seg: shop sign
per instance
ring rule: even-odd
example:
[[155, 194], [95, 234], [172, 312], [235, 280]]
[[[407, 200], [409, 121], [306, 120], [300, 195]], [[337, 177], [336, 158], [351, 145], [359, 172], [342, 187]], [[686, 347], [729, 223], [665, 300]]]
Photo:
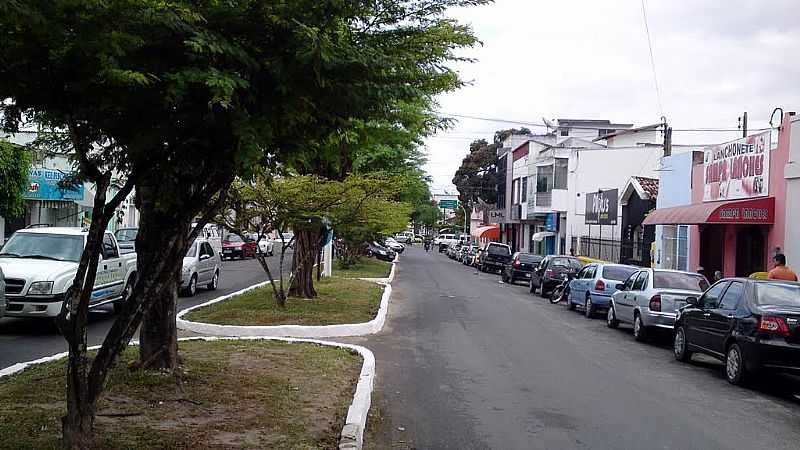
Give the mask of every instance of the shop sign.
[[557, 230], [557, 226], [558, 222], [557, 218], [559, 213], [547, 213], [545, 220], [545, 231], [556, 232]]
[[742, 199], [767, 196], [769, 192], [770, 144], [770, 131], [764, 132], [719, 145], [704, 148], [704, 190], [703, 201], [712, 201]]
[[29, 171], [29, 186], [28, 191], [24, 194], [24, 198], [32, 200], [66, 200], [70, 201], [75, 200], [83, 200], [84, 196], [84, 187], [81, 183], [73, 189], [62, 189], [58, 183], [68, 175], [58, 170], [39, 168], [31, 168]]
[[494, 209], [486, 211], [486, 223], [504, 223], [505, 219], [505, 209]]
[[585, 224], [612, 225], [617, 225], [618, 199], [618, 189], [586, 193]]
[[748, 224], [772, 224], [774, 221], [774, 197], [759, 199], [748, 201], [734, 202], [722, 204], [709, 215], [706, 223], [725, 223]]

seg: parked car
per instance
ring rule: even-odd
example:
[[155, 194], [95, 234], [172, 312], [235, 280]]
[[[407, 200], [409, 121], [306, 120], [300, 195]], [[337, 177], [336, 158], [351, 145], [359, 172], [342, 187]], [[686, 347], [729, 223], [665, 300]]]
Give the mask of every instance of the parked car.
[[511, 248], [506, 244], [495, 242], [489, 242], [483, 249], [479, 263], [479, 269], [483, 272], [489, 272], [487, 271], [497, 272], [502, 270], [505, 264], [511, 260]]
[[404, 251], [405, 247], [404, 245], [393, 238], [389, 237], [385, 239], [385, 246], [392, 249], [394, 251], [398, 253], [402, 253]]
[[612, 301], [607, 313], [607, 325], [614, 329], [620, 322], [633, 324], [636, 341], [646, 340], [651, 331], [656, 328], [672, 330], [675, 322], [676, 312], [687, 303], [687, 298], [691, 297], [698, 298], [709, 286], [707, 279], [701, 274], [690, 272], [645, 268], [631, 274], [625, 282], [616, 286], [618, 291], [612, 295]]
[[556, 286], [562, 282], [562, 276], [576, 275], [583, 265], [580, 260], [572, 256], [554, 255], [549, 255], [544, 257], [535, 270], [531, 274], [529, 286], [530, 293], [534, 293], [538, 290], [540, 295], [543, 297]]
[[[15, 317], [42, 318], [54, 318], [60, 313], [64, 296], [76, 276], [80, 259], [87, 241], [88, 231], [75, 227], [41, 227], [18, 230], [8, 240], [0, 251], [0, 268], [5, 276], [6, 315]], [[112, 232], [105, 232], [103, 236], [98, 267], [89, 306], [90, 310], [110, 303], [118, 311], [130, 295], [136, 275], [137, 261], [135, 251], [122, 255]]]
[[242, 259], [249, 257], [255, 257], [257, 247], [257, 243], [248, 237], [244, 239], [238, 235], [234, 234], [227, 234], [222, 242], [222, 259], [228, 258], [232, 259], [238, 257]]
[[294, 234], [292, 231], [285, 231], [281, 233], [276, 232], [272, 239], [273, 245], [280, 249], [284, 244], [290, 249], [294, 249], [294, 240], [293, 242]]
[[396, 234], [394, 239], [398, 242], [401, 243], [413, 243], [414, 235], [412, 232], [408, 231], [404, 231]]
[[370, 242], [367, 246], [367, 254], [381, 260], [389, 262], [393, 261], [396, 257], [396, 253], [392, 250], [379, 244], [376, 242]]
[[512, 257], [510, 261], [503, 266], [502, 277], [503, 281], [508, 283], [513, 284], [518, 280], [529, 280], [534, 269], [536, 268], [543, 258], [543, 256], [521, 252], [517, 252]]
[[192, 244], [184, 257], [181, 275], [181, 284], [180, 289], [183, 294], [189, 296], [194, 296], [197, 290], [198, 285], [205, 285], [208, 290], [217, 290], [221, 269], [221, 260], [219, 255], [212, 247], [209, 241], [203, 238], [198, 238]]
[[3, 272], [0, 267], [0, 318], [4, 317], [6, 307], [5, 288], [5, 280]]
[[466, 254], [462, 260], [462, 264], [469, 266], [474, 266], [476, 255], [477, 257], [479, 247], [473, 244], [467, 247], [468, 249]]
[[778, 371], [800, 374], [800, 283], [772, 280], [759, 280], [747, 278], [721, 279], [698, 298], [692, 297], [687, 298], [687, 305], [679, 311], [675, 321], [674, 356], [678, 361], [689, 361], [695, 351], [724, 361], [726, 379], [733, 384], [741, 384], [761, 370]]
[[115, 231], [115, 236], [119, 247], [122, 254], [127, 253], [135, 251], [135, 241], [138, 234], [138, 228], [122, 228]]
[[467, 244], [463, 244], [460, 249], [456, 259], [459, 262], [463, 263], [464, 260], [467, 256], [471, 247], [471, 245]]
[[583, 267], [569, 285], [569, 293], [567, 297], [567, 305], [570, 310], [574, 309], [576, 305], [582, 307], [587, 318], [592, 318], [597, 311], [607, 311], [611, 302], [611, 297], [617, 290], [617, 285], [622, 284], [635, 272], [639, 270], [636, 266], [601, 263], [592, 263]]
[[439, 254], [440, 253], [446, 252], [450, 244], [458, 242], [455, 234], [442, 234], [434, 238], [434, 245], [438, 247]]
[[268, 256], [274, 256], [274, 242], [266, 237], [268, 236], [262, 236], [261, 239], [258, 239], [258, 234], [254, 232], [254, 236], [252, 236], [252, 239], [257, 240], [258, 250], [261, 254]]

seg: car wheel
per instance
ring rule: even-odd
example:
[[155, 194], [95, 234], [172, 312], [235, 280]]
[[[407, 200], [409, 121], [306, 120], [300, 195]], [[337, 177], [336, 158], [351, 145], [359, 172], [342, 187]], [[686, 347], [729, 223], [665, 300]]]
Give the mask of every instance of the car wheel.
[[131, 296], [133, 290], [133, 286], [135, 282], [135, 273], [130, 279], [126, 285], [122, 293], [122, 299], [119, 301], [113, 303], [114, 312], [118, 314], [122, 312], [124, 306], [129, 300]]
[[640, 314], [637, 313], [634, 318], [634, 337], [636, 341], [643, 342], [647, 340], [648, 336], [647, 329], [642, 322]]
[[596, 311], [591, 299], [591, 295], [587, 295], [587, 297], [584, 306], [585, 311], [585, 315], [587, 319], [591, 319], [594, 315]]
[[185, 294], [190, 297], [194, 296], [196, 294], [197, 286], [197, 277], [196, 275], [192, 275], [189, 284], [185, 290]]
[[728, 348], [726, 355], [725, 362], [726, 378], [728, 382], [734, 385], [741, 385], [745, 383], [748, 374], [746, 369], [744, 357], [741, 347], [737, 343], [733, 343]]
[[503, 282], [508, 282], [508, 278], [504, 270], [501, 274], [501, 278]]
[[532, 280], [530, 280], [529, 283], [529, 293], [534, 294], [536, 289], [534, 285]]
[[688, 347], [685, 330], [683, 326], [679, 326], [675, 333], [673, 345], [674, 356], [676, 360], [683, 362], [688, 362], [692, 356], [692, 352], [688, 350]]
[[218, 285], [219, 277], [219, 272], [217, 269], [214, 274], [211, 280], [207, 286], [207, 289], [212, 291], [217, 289]]
[[610, 305], [608, 310], [607, 313], [607, 327], [613, 329], [617, 328], [619, 325], [619, 321], [616, 317], [615, 312], [613, 306]]

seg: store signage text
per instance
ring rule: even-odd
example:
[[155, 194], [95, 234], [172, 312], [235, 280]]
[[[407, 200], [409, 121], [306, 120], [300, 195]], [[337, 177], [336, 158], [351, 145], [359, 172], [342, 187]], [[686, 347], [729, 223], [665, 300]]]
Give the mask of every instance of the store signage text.
[[770, 131], [762, 133], [717, 146], [712, 146], [705, 149], [704, 162], [704, 201], [711, 201], [759, 197], [768, 195]]

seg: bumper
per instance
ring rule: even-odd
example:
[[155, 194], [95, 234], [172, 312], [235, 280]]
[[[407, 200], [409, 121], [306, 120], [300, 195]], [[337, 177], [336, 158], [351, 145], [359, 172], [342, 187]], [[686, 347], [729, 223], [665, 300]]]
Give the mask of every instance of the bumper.
[[673, 330], [676, 315], [675, 313], [657, 312], [641, 310], [640, 312], [642, 319], [643, 325], [649, 327], [655, 327]]
[[515, 279], [518, 279], [523, 280], [521, 279], [529, 280], [531, 277], [531, 272], [523, 271], [512, 270], [512, 274]]
[[496, 270], [501, 270], [505, 267], [505, 263], [497, 261], [485, 261], [482, 263], [484, 267]]
[[800, 374], [800, 345], [787, 344], [784, 340], [772, 339], [770, 340], [758, 340], [742, 342], [746, 359], [751, 369], [762, 368], [796, 374]]
[[9, 317], [34, 318], [53, 318], [57, 316], [61, 310], [63, 297], [55, 297], [50, 299], [8, 298], [8, 302], [5, 315]]
[[241, 249], [223, 249], [222, 253], [222, 257], [224, 258], [228, 257], [233, 258], [238, 257], [242, 257], [244, 251]]
[[[596, 308], [606, 309], [610, 307], [611, 301], [611, 295], [604, 295], [592, 292], [591, 295], [592, 303]], [[674, 315], [673, 317], [673, 323], [674, 321]]]

